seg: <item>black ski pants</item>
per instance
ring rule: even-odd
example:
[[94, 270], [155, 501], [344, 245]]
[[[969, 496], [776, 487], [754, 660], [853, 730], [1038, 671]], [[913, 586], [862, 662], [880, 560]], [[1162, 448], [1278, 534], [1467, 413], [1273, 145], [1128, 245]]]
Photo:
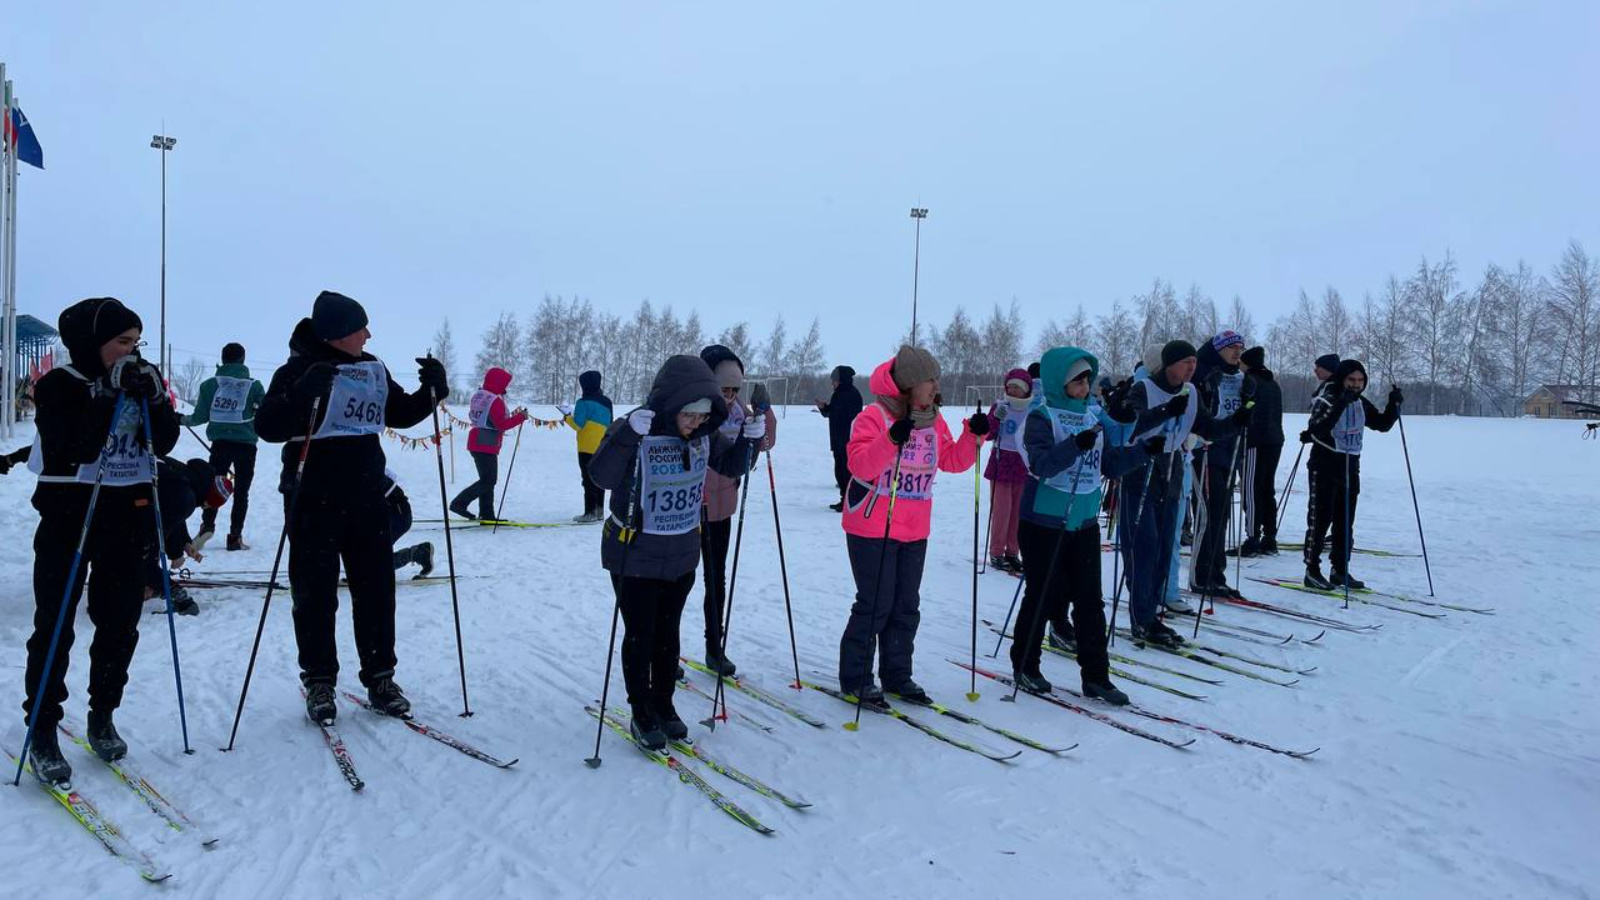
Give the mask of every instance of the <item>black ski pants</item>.
[[1019, 521], [1018, 540], [1024, 567], [1024, 590], [1011, 651], [1013, 670], [1038, 676], [1045, 623], [1050, 622], [1062, 633], [1073, 633], [1077, 644], [1079, 665], [1084, 683], [1103, 684], [1109, 681], [1106, 621], [1101, 586], [1100, 533], [1097, 522], [1068, 533], [1025, 520]]
[[470, 453], [478, 475], [478, 479], [458, 494], [450, 504], [451, 509], [458, 512], [465, 511], [474, 501], [478, 504], [477, 515], [479, 519], [492, 519], [496, 516], [495, 505], [495, 492], [498, 476], [498, 455], [474, 451]]
[[704, 605], [705, 640], [708, 655], [721, 647], [723, 616], [726, 602], [727, 566], [733, 522], [732, 518], [719, 521], [703, 521], [701, 529], [704, 586], [705, 590]]
[[42, 517], [35, 532], [33, 582], [35, 605], [33, 630], [27, 642], [24, 711], [29, 716], [38, 690], [55, 624], [65, 598], [67, 609], [53, 663], [45, 681], [38, 727], [51, 729], [62, 719], [62, 707], [68, 696], [65, 680], [75, 636], [76, 609], [87, 582], [88, 614], [95, 631], [89, 653], [88, 701], [91, 709], [108, 713], [119, 707], [138, 640], [145, 586], [143, 550], [155, 527], [148, 486], [102, 488], [85, 545], [83, 558], [69, 592], [67, 579], [88, 506], [90, 487], [64, 486], [34, 500]]
[[393, 675], [396, 664], [395, 584], [389, 510], [386, 500], [378, 491], [354, 491], [347, 493], [312, 493], [303, 491], [289, 529], [289, 577], [302, 683], [336, 684], [339, 670], [335, 633], [339, 596], [341, 561], [351, 597], [351, 615], [360, 664], [359, 677], [364, 686]]
[[1347, 557], [1353, 547], [1353, 526], [1360, 489], [1360, 457], [1344, 454], [1329, 454], [1337, 458], [1314, 465], [1307, 463], [1308, 488], [1310, 495], [1307, 513], [1307, 529], [1304, 541], [1303, 559], [1307, 567], [1319, 566], [1324, 548], [1330, 544], [1329, 537], [1331, 531], [1330, 565], [1334, 572], [1346, 571]]
[[1259, 542], [1266, 540], [1276, 541], [1278, 514], [1275, 479], [1283, 448], [1283, 443], [1247, 447], [1242, 478], [1246, 489], [1241, 492], [1244, 508], [1245, 538]]
[[695, 576], [692, 570], [676, 580], [612, 576], [612, 584], [617, 597], [624, 626], [621, 656], [623, 675], [629, 703], [637, 709], [671, 701], [675, 687], [680, 651], [680, 621], [687, 597], [694, 584]]
[[[255, 444], [221, 440], [215, 440], [211, 446], [209, 461], [219, 476], [231, 470], [233, 482], [233, 492], [230, 500], [231, 506], [230, 535], [241, 537], [248, 513], [249, 493], [253, 483], [258, 449]], [[202, 532], [214, 532], [218, 512], [216, 508], [204, 507], [202, 515]], [[202, 506], [205, 498], [201, 496]]]
[[594, 454], [581, 452], [577, 453], [584, 496], [584, 513], [589, 514], [604, 514], [605, 510], [604, 490], [594, 483], [589, 474], [590, 463]]

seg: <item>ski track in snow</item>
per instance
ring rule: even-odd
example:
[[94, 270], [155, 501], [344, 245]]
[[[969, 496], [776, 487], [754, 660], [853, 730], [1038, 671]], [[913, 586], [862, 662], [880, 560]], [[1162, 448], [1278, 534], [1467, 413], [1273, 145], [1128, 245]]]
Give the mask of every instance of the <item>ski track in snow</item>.
[[[969, 675], [944, 661], [970, 652], [971, 475], [940, 477], [917, 654], [919, 680], [944, 703], [1046, 742], [1081, 745], [1056, 759], [1030, 750], [1004, 766], [935, 742], [884, 716], [865, 715], [859, 734], [839, 729], [851, 710], [829, 697], [786, 688], [793, 676], [764, 464], [752, 482], [729, 651], [749, 680], [829, 723], [816, 730], [730, 690], [729, 705], [773, 727], [770, 734], [733, 720], [705, 730], [709, 701], [680, 691], [677, 707], [706, 749], [815, 807], [794, 812], [692, 762], [711, 785], [778, 831], [766, 838], [746, 829], [607, 730], [600, 770], [586, 769], [596, 724], [581, 707], [598, 699], [613, 601], [592, 526], [454, 533], [460, 573], [492, 576], [458, 583], [473, 718], [462, 718], [448, 586], [399, 587], [399, 677], [422, 721], [520, 764], [500, 772], [341, 700], [340, 729], [367, 789], [347, 788], [299, 699], [288, 592], [276, 593], [235, 752], [222, 755], [261, 603], [261, 591], [197, 591], [203, 615], [178, 620], [193, 757], [182, 755], [165, 622], [147, 616], [118, 725], [134, 747], [129, 763], [222, 842], [210, 852], [164, 826], [107, 770], [71, 745], [77, 787], [175, 874], [163, 888], [144, 887], [31, 784], [0, 793], [0, 859], [10, 896], [354, 897], [682, 895], [696, 889], [741, 896], [1033, 897], [1065, 885], [1081, 897], [1593, 897], [1600, 866], [1591, 844], [1600, 820], [1600, 672], [1593, 586], [1600, 574], [1598, 447], [1579, 440], [1577, 423], [1416, 417], [1406, 421], [1439, 598], [1498, 609], [1495, 617], [1453, 612], [1437, 621], [1241, 582], [1251, 597], [1384, 628], [1374, 635], [1330, 631], [1320, 647], [1247, 645], [1210, 632], [1201, 641], [1279, 663], [1320, 667], [1288, 690], [1125, 645], [1117, 652], [1226, 682], [1217, 688], [1138, 668], [1134, 672], [1209, 696], [1198, 704], [1122, 680], [1137, 704], [1217, 728], [1318, 755], [1299, 762], [1144, 718], [1111, 714], [1155, 734], [1198, 741], [1184, 752], [1158, 746], [1027, 696], [1003, 704], [1004, 686], [978, 678], [979, 703], [964, 700]], [[781, 422], [775, 462], [803, 676], [832, 671], [853, 590], [836, 515], [824, 420], [795, 406]], [[31, 624], [32, 478], [19, 469], [0, 481], [0, 667], [13, 710], [0, 738], [19, 745], [23, 645]], [[1414, 553], [1418, 545], [1398, 432], [1368, 439], [1357, 544]], [[571, 432], [529, 432], [505, 508], [511, 518], [564, 522], [580, 503]], [[275, 494], [277, 447], [263, 445], [245, 553], [212, 552], [196, 570], [270, 568], [282, 511]], [[384, 444], [420, 517], [439, 515], [434, 454]], [[1427, 596], [1422, 560], [1358, 557], [1351, 566], [1378, 589]], [[80, 604], [66, 714], [81, 723], [90, 626]], [[996, 572], [981, 577], [980, 615], [1001, 621], [1017, 582]], [[1218, 619], [1306, 637], [1319, 628], [1222, 606]], [[938, 729], [1011, 750], [1005, 739], [925, 711], [912, 713]], [[683, 650], [699, 656], [703, 620], [698, 587], [684, 612]], [[359, 692], [346, 602], [338, 627], [345, 688]], [[1245, 562], [1256, 574], [1298, 577], [1297, 555]], [[1009, 673], [1007, 653], [980, 627], [979, 664]], [[1045, 675], [1076, 688], [1075, 664], [1046, 653]], [[1299, 541], [1306, 495], [1295, 493], [1281, 539]], [[473, 468], [460, 440], [452, 492], [464, 486]], [[410, 535], [435, 541], [444, 567], [442, 529]], [[618, 671], [610, 702], [626, 703]], [[200, 455], [187, 433], [179, 455]]]

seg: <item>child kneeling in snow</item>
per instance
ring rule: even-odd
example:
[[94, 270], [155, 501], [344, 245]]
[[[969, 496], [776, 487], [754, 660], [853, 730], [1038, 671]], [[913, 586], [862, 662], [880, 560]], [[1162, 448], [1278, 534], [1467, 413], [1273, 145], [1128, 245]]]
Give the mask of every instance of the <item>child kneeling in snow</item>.
[[[911, 702], [928, 702], [927, 693], [911, 679], [914, 641], [920, 619], [920, 587], [930, 527], [933, 484], [938, 471], [961, 473], [975, 464], [979, 445], [989, 430], [988, 418], [980, 411], [968, 420], [959, 439], [953, 438], [938, 409], [939, 362], [925, 349], [903, 346], [894, 358], [879, 365], [868, 383], [877, 400], [855, 417], [847, 453], [852, 480], [848, 485], [842, 522], [857, 593], [840, 645], [839, 683], [841, 690], [869, 704], [882, 705], [885, 689]], [[873, 659], [880, 640], [879, 669], [883, 690], [872, 683]]]
[[611, 491], [609, 516], [602, 531], [601, 562], [611, 577], [625, 631], [621, 650], [623, 675], [632, 714], [631, 730], [636, 740], [655, 750], [687, 735], [687, 728], [673, 707], [679, 651], [679, 621], [699, 563], [704, 482], [708, 470], [730, 477], [742, 475], [755, 446], [765, 435], [764, 417], [749, 418], [736, 439], [718, 432], [728, 412], [712, 370], [698, 357], [683, 355], [669, 358], [658, 371], [645, 404], [611, 425], [589, 465], [589, 475], [598, 486]]

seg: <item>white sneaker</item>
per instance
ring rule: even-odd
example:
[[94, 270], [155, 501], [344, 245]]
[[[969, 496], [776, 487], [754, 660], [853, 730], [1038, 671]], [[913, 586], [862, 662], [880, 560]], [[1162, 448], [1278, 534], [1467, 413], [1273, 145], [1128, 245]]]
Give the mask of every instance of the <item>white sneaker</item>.
[[1193, 614], [1195, 610], [1180, 598], [1177, 598], [1168, 600], [1163, 603], [1164, 608], [1169, 612], [1179, 614]]

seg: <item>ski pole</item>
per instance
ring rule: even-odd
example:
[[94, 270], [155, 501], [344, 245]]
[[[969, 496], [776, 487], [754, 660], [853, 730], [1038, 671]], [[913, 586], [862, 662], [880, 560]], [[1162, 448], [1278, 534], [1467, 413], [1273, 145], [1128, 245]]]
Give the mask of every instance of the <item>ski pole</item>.
[[1286, 482], [1282, 496], [1278, 503], [1278, 514], [1274, 532], [1281, 531], [1283, 520], [1287, 510], [1287, 505], [1295, 479], [1306, 445], [1302, 443], [1297, 453], [1288, 478]]
[[[991, 545], [994, 511], [994, 502], [996, 482], [991, 480], [990, 503], [990, 517], [986, 524], [983, 544], [986, 548]], [[987, 554], [978, 562], [978, 574], [984, 574], [987, 570]], [[998, 445], [991, 447], [990, 458], [990, 464], [993, 464], [994, 457], [998, 450]], [[980, 469], [983, 467], [975, 462], [975, 467]], [[973, 679], [975, 684], [975, 673]]]
[[1350, 463], [1352, 454], [1344, 453], [1344, 515], [1340, 524], [1344, 537], [1345, 550], [1341, 571], [1344, 591], [1343, 609], [1349, 609], [1350, 581], [1349, 565], [1353, 551], [1353, 524], [1350, 520]]
[[1402, 439], [1402, 446], [1405, 457], [1407, 471], [1422, 551], [1429, 585], [1429, 597], [1435, 596], [1431, 574], [1431, 566], [1427, 552], [1425, 537], [1420, 517], [1420, 508], [1417, 501], [1414, 478], [1409, 458], [1409, 454], [1403, 420], [1399, 410], [1396, 410], [1396, 420], [1399, 425]]
[[804, 690], [799, 674], [797, 645], [793, 620], [790, 590], [787, 578], [786, 563], [771, 451], [766, 452], [766, 458], [780, 566], [780, 572], [785, 601], [785, 609], [791, 641], [791, 648], [795, 671], [795, 680], [791, 687], [796, 690]]
[[741, 462], [742, 480], [739, 504], [739, 510], [733, 552], [731, 572], [720, 629], [719, 654], [719, 672], [713, 696], [711, 716], [701, 722], [714, 732], [719, 717], [718, 706], [722, 708], [721, 719], [726, 720], [727, 716], [726, 705], [725, 676], [721, 674], [720, 666], [726, 659], [727, 642], [734, 596], [736, 590], [738, 567], [742, 542], [742, 534], [748, 502], [749, 473], [753, 466], [751, 455], [751, 444], [747, 441]]
[[210, 445], [199, 433], [195, 431], [193, 427], [186, 424], [183, 426], [201, 445], [209, 454], [212, 449]]
[[281, 565], [289, 527], [296, 514], [303, 481], [303, 475], [316, 426], [317, 417], [323, 398], [313, 398], [308, 424], [298, 460], [286, 508], [286, 512], [254, 639], [228, 743], [222, 752], [229, 752], [233, 749], [267, 617]]
[[519, 425], [514, 443], [513, 453], [508, 467], [506, 481], [503, 487], [499, 504], [495, 514], [496, 520], [491, 530], [491, 534], [496, 533], [500, 523], [503, 519], [503, 513], [504, 503], [509, 492], [509, 487], [514, 471], [515, 463], [520, 445], [520, 439], [523, 429]]
[[85, 547], [100, 493], [107, 458], [114, 444], [114, 437], [125, 402], [125, 395], [118, 391], [105, 443], [101, 451], [99, 462], [76, 549], [70, 564], [63, 594], [25, 730], [23, 745], [19, 754], [17, 768], [12, 784], [18, 785], [31, 745], [35, 727], [43, 702], [46, 686], [50, 680], [59, 644], [59, 640], [81, 566]]
[[141, 398], [141, 419], [147, 451], [151, 457], [151, 488], [157, 539], [158, 566], [160, 570], [164, 597], [180, 717], [180, 724], [184, 753], [191, 756], [194, 752], [189, 744], [180, 660], [176, 635], [174, 606], [172, 596], [171, 576], [169, 570], [164, 523], [162, 518], [159, 491], [159, 462], [155, 456], [148, 398]]
[[[1235, 439], [1234, 452], [1230, 461], [1227, 484], [1224, 496], [1225, 502], [1224, 512], [1231, 512], [1232, 498], [1237, 479], [1244, 437], [1241, 433]], [[1206, 592], [1201, 598], [1196, 610], [1193, 636], [1197, 637], [1205, 607], [1212, 586], [1208, 582], [1204, 587]], [[1242, 555], [1236, 557], [1236, 582], [1239, 581], [1242, 570]], [[1209, 548], [1216, 552], [1221, 552], [1221, 548]], [[1209, 487], [1209, 474], [1204, 479]], [[1209, 502], [1204, 501], [1205, 507], [1209, 507]], [[1195, 553], [1198, 557], [1198, 545]], [[1211, 605], [1214, 611], [1214, 599]], [[1205, 563], [1209, 568], [1209, 560]], [[1225, 573], [1225, 558], [1224, 560], [1224, 575]], [[1223, 539], [1224, 545], [1227, 540]]]
[[601, 715], [596, 727], [595, 748], [593, 755], [585, 760], [585, 764], [591, 768], [598, 768], [602, 763], [600, 752], [601, 740], [605, 726], [604, 717], [608, 709], [609, 686], [615, 654], [616, 635], [624, 587], [626, 582], [627, 563], [632, 544], [637, 535], [635, 527], [643, 467], [643, 449], [642, 442], [637, 446], [632, 483], [630, 487], [625, 521], [619, 524], [617, 535], [623, 543], [619, 569], [614, 582], [615, 598], [600, 705]]
[[[981, 457], [981, 448], [982, 438], [978, 438], [980, 445], [973, 464], [974, 474], [973, 545], [974, 558], [973, 562], [971, 620], [971, 666], [969, 691], [966, 696], [969, 702], [975, 702], [981, 697], [976, 690], [977, 636], [980, 564], [982, 557], [979, 542], [979, 534], [981, 503], [981, 465], [977, 462]], [[989, 523], [991, 530], [994, 516], [993, 503], [991, 497], [991, 513]], [[974, 415], [983, 415], [980, 404]]]
[[999, 634], [994, 652], [989, 655], [991, 659], [996, 658], [1005, 637], [1005, 633], [1009, 627], [1012, 617], [1026, 582], [1025, 574], [1019, 577], [1017, 587]]
[[[1146, 474], [1136, 507], [1129, 522], [1133, 534], [1130, 538], [1135, 542], [1127, 547], [1130, 558], [1126, 579], [1129, 583], [1130, 609], [1132, 602], [1131, 595], [1132, 591], [1133, 551], [1136, 546], [1139, 523], [1148, 500], [1148, 493], [1154, 468], [1158, 463], [1151, 459], [1145, 468]], [[1113, 606], [1108, 633], [1109, 646], [1115, 646], [1115, 623], [1118, 612], [1122, 590], [1122, 583], [1119, 579], [1114, 585], [1113, 596]], [[1169, 487], [1171, 478], [1169, 473]]]
[[[458, 654], [458, 664], [464, 711], [458, 717], [469, 717], [473, 715], [469, 705], [459, 607], [456, 571], [453, 554], [453, 542], [444, 467], [441, 434], [438, 412], [440, 401], [431, 386], [429, 392], [433, 432], [433, 441], [436, 455], [449, 575], [455, 636]], [[430, 351], [427, 358], [432, 359]]]
[[[897, 446], [895, 460], [891, 476], [889, 501], [886, 512], [884, 533], [880, 552], [874, 596], [867, 625], [869, 652], [864, 655], [865, 661], [862, 682], [863, 689], [871, 679], [871, 670], [874, 651], [880, 649], [876, 631], [876, 614], [881, 597], [894, 511], [898, 495], [903, 446]], [[863, 701], [859, 690], [856, 696], [854, 720], [843, 725], [846, 730], [858, 732]]]

